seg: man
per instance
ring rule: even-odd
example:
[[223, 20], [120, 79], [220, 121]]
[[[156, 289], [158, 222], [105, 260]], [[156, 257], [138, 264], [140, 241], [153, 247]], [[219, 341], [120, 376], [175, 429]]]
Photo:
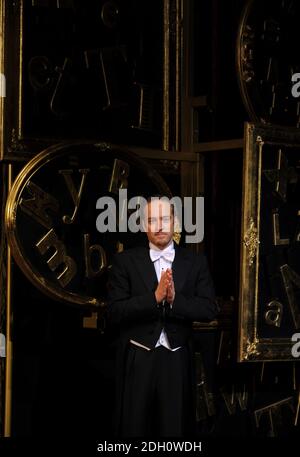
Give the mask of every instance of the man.
[[203, 255], [197, 255], [190, 250], [179, 247], [173, 243], [174, 226], [174, 209], [168, 200], [157, 197], [151, 199], [146, 206], [144, 222], [149, 244], [149, 249], [141, 247], [128, 250], [116, 255], [111, 270], [109, 282], [108, 319], [111, 324], [119, 326], [120, 334], [119, 348], [116, 360], [117, 366], [116, 380], [117, 384], [116, 413], [115, 431], [117, 436], [130, 437], [145, 437], [149, 436], [170, 437], [178, 437], [189, 436], [195, 432], [195, 391], [196, 387], [192, 343], [192, 322], [196, 320], [212, 320], [216, 313], [213, 287], [206, 260]]

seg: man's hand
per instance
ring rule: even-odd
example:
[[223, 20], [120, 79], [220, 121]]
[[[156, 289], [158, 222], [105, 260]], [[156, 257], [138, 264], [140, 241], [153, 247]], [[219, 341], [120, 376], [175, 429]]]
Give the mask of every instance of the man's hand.
[[155, 292], [155, 296], [157, 303], [160, 303], [167, 299], [168, 288], [170, 283], [170, 268], [167, 268], [167, 270], [162, 272], [159, 283], [157, 287]]
[[165, 299], [169, 304], [173, 304], [175, 297], [175, 290], [173, 278], [172, 274], [172, 270], [169, 268], [161, 274], [160, 282], [159, 283], [155, 292], [155, 295], [157, 303], [162, 303]]
[[157, 303], [160, 303], [164, 301], [167, 297], [167, 291], [169, 283], [168, 275], [168, 271], [169, 269], [165, 270], [167, 271], [162, 272], [160, 280], [158, 285], [155, 291], [155, 295]]
[[171, 305], [172, 305], [174, 301], [175, 297], [175, 288], [171, 269], [167, 269], [166, 271], [167, 275], [168, 283], [166, 301]]

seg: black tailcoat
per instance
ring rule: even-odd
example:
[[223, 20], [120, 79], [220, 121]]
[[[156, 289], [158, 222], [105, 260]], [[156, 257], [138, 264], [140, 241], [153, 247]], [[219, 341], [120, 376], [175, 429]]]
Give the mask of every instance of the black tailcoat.
[[175, 290], [175, 298], [172, 308], [156, 304], [155, 291], [158, 283], [154, 266], [149, 255], [149, 249], [144, 247], [133, 248], [116, 255], [110, 273], [108, 285], [108, 300], [107, 315], [109, 324], [119, 327], [119, 337], [116, 361], [116, 383], [117, 390], [116, 403], [115, 430], [117, 435], [120, 421], [126, 353], [130, 338], [150, 348], [154, 348], [160, 335], [162, 328], [166, 331], [171, 348], [186, 345], [189, 349], [190, 358], [189, 363], [193, 394], [193, 409], [196, 404], [196, 388], [194, 354], [192, 340], [192, 321], [206, 321], [211, 320], [215, 317], [217, 309], [215, 302], [214, 290], [206, 259], [203, 254], [196, 254], [190, 250], [175, 245], [175, 256], [172, 267]]

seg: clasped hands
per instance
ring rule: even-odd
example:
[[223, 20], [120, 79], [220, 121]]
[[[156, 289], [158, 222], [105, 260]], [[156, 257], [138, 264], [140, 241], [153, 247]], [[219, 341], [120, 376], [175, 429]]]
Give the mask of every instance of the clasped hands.
[[175, 290], [173, 278], [172, 274], [172, 270], [169, 268], [167, 268], [166, 271], [163, 271], [158, 285], [155, 291], [155, 295], [157, 303], [161, 303], [165, 301], [172, 305], [174, 301], [175, 297]]

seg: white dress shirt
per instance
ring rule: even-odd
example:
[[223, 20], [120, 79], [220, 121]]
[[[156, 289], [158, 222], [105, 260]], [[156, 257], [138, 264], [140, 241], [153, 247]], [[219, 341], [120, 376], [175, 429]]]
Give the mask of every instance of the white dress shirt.
[[[163, 271], [167, 271], [165, 270], [172, 267], [172, 259], [174, 259], [175, 255], [174, 243], [172, 239], [168, 246], [162, 250], [155, 246], [153, 243], [149, 242], [150, 253], [150, 257], [153, 262], [157, 277], [158, 283], [160, 280], [160, 278]], [[175, 351], [181, 348], [179, 347], [172, 349], [168, 340], [167, 334], [163, 328], [160, 335], [155, 347], [159, 347], [161, 345], [172, 351]], [[160, 256], [155, 260], [156, 254]]]

